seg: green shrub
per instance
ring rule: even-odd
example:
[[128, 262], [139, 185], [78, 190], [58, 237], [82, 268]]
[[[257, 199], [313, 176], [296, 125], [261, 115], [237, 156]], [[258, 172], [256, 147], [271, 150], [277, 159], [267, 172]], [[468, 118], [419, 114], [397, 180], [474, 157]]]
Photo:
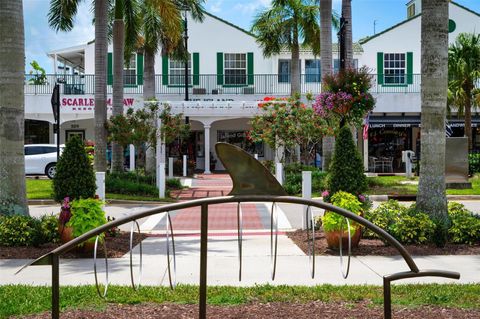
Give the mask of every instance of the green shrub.
[[451, 226], [448, 231], [451, 242], [461, 244], [467, 244], [471, 245], [476, 243], [480, 241], [480, 217], [475, 215], [464, 207], [464, 205], [454, 202], [450, 202], [448, 205], [448, 210], [449, 216], [451, 220]]
[[94, 197], [96, 190], [96, 184], [94, 172], [82, 141], [77, 136], [73, 136], [66, 144], [65, 148], [56, 166], [56, 173], [53, 180], [54, 198], [57, 202], [61, 202], [65, 197], [69, 197], [72, 199], [87, 198]]
[[153, 185], [142, 183], [121, 178], [122, 177], [107, 176], [105, 184], [107, 194], [108, 193], [122, 194], [133, 195], [137, 195], [158, 196], [159, 192], [157, 187]]
[[274, 161], [270, 160], [260, 160], [261, 164], [265, 166], [272, 174], [275, 174], [275, 165]]
[[364, 171], [363, 163], [360, 155], [354, 143], [351, 132], [349, 127], [345, 126], [339, 130], [340, 132], [336, 140], [334, 153], [328, 176], [327, 183], [328, 189], [332, 195], [339, 191], [344, 191], [353, 194], [363, 194], [367, 189], [367, 180]]
[[[355, 214], [360, 215], [362, 211], [362, 204], [357, 197], [347, 192], [339, 191], [333, 195], [330, 199], [332, 205], [345, 209]], [[347, 223], [345, 222], [344, 217], [338, 214], [331, 212], [326, 212], [322, 219], [323, 227], [326, 232], [342, 230], [347, 230]], [[350, 222], [350, 226], [354, 226], [352, 222]]]
[[172, 178], [170, 179], [166, 179], [166, 187], [172, 189], [182, 189], [183, 187], [181, 183], [180, 179], [176, 178]]
[[398, 214], [394, 224], [391, 227], [391, 232], [393, 236], [403, 244], [422, 244], [432, 241], [436, 226], [427, 214], [417, 211], [413, 205], [409, 209], [402, 211]]
[[111, 178], [124, 180], [132, 182], [145, 184], [152, 185], [156, 185], [156, 179], [154, 175], [146, 175], [142, 172], [134, 171], [136, 172], [131, 172], [111, 173], [107, 174], [106, 179], [107, 179]]
[[0, 245], [5, 246], [37, 246], [43, 243], [40, 228], [40, 221], [29, 216], [19, 215], [12, 215], [8, 216], [0, 216]]
[[468, 157], [469, 161], [469, 173], [470, 175], [474, 175], [476, 173], [480, 173], [480, 153], [470, 153]]
[[53, 215], [43, 215], [40, 219], [39, 227], [40, 233], [42, 239], [40, 240], [44, 243], [55, 243], [59, 241], [58, 225], [59, 223], [58, 216], [56, 216], [52, 214]]
[[325, 182], [327, 174], [321, 171], [314, 167], [310, 166], [306, 166], [298, 165], [295, 170], [291, 168], [293, 164], [288, 165], [289, 169], [286, 169], [285, 172], [286, 178], [285, 176], [284, 188], [289, 195], [297, 195], [301, 193], [302, 189], [302, 171], [312, 171], [312, 192], [320, 192], [325, 189]]
[[[395, 222], [399, 216], [405, 214], [407, 208], [395, 200], [389, 200], [380, 204], [376, 209], [365, 212], [365, 218], [371, 222], [375, 225], [381, 228], [390, 233], [392, 233], [392, 227]], [[368, 229], [365, 229], [364, 236], [366, 238], [380, 238], [372, 231]]]
[[[106, 223], [107, 221], [105, 214], [102, 208], [103, 202], [97, 199], [87, 198], [89, 199], [81, 199], [75, 200], [71, 202], [71, 210], [72, 216], [66, 226], [73, 228], [73, 235], [75, 238], [80, 236], [85, 233]], [[96, 239], [94, 237], [89, 241], [93, 241]], [[103, 239], [103, 234], [101, 236]]]

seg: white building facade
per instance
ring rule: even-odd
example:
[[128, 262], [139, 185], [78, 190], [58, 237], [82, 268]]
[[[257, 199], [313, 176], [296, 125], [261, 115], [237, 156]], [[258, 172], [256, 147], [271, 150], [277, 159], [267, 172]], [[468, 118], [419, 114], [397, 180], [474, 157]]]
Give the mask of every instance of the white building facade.
[[[258, 111], [257, 102], [267, 96], [288, 96], [290, 92], [290, 52], [284, 52], [272, 58], [265, 58], [254, 36], [248, 32], [226, 21], [207, 13], [203, 24], [189, 20], [189, 102], [184, 101], [185, 89], [184, 63], [157, 54], [155, 61], [156, 82], [155, 87], [157, 100], [171, 103], [173, 112], [182, 113], [190, 119], [192, 134], [187, 149], [188, 156], [196, 162], [196, 167], [206, 171], [223, 169], [214, 152], [213, 145], [220, 140], [236, 144], [250, 152], [258, 154], [260, 159], [273, 159], [273, 153], [266, 145], [249, 143], [246, 132], [251, 128], [249, 121]], [[354, 58], [357, 66], [365, 65], [371, 69], [374, 76], [373, 94], [378, 101], [371, 116], [369, 138], [365, 146], [371, 156], [386, 155], [396, 158], [395, 170], [402, 168], [398, 153], [406, 149], [415, 149], [419, 123], [420, 108], [420, 44], [421, 0], [412, 0], [407, 5], [407, 11], [411, 16], [405, 21], [354, 46]], [[46, 81], [36, 83], [28, 76], [25, 87], [26, 143], [52, 143], [55, 139], [52, 125], [54, 121], [50, 103], [50, 99], [54, 84], [58, 81], [62, 82], [61, 97], [61, 131], [59, 136], [61, 144], [72, 135], [78, 135], [87, 140], [94, 140], [94, 42], [49, 52], [56, 74], [48, 75]], [[143, 55], [135, 53], [132, 57], [125, 74], [124, 104], [126, 109], [143, 107]], [[301, 51], [300, 61], [302, 94], [310, 93], [317, 94], [321, 91], [320, 57], [315, 57], [308, 51]], [[460, 32], [473, 32], [480, 29], [480, 15], [453, 2], [450, 6], [451, 33], [450, 38], [451, 43]], [[108, 105], [111, 112], [112, 74], [112, 45], [109, 45], [108, 66]], [[178, 147], [170, 147], [169, 156], [180, 156]], [[205, 168], [206, 156], [216, 163]], [[339, 63], [336, 57], [333, 64], [338, 69]]]

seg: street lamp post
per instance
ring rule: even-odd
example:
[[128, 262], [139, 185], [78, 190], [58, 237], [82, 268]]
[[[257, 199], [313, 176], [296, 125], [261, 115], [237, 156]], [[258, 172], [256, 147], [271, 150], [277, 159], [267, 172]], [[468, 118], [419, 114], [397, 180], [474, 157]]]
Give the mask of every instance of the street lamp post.
[[184, 13], [185, 17], [184, 24], [184, 34], [183, 34], [185, 50], [185, 66], [184, 64], [185, 71], [184, 69], [185, 75], [185, 79], [184, 83], [185, 87], [185, 101], [189, 101], [189, 73], [188, 66], [189, 62], [188, 43], [188, 18], [187, 20], [188, 12], [188, 7], [186, 4], [184, 7]]

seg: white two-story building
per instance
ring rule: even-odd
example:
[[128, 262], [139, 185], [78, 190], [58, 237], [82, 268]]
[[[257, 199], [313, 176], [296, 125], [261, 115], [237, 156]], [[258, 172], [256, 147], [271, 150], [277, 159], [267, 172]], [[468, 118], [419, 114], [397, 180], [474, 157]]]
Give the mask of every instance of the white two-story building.
[[[213, 146], [218, 141], [225, 141], [236, 144], [252, 153], [257, 153], [261, 159], [273, 159], [273, 152], [263, 144], [255, 145], [247, 140], [246, 133], [250, 128], [249, 119], [258, 112], [257, 101], [267, 96], [288, 96], [290, 92], [290, 52], [284, 52], [272, 58], [265, 58], [260, 47], [251, 33], [208, 13], [203, 23], [189, 22], [189, 102], [184, 101], [185, 91], [184, 63], [158, 54], [155, 60], [156, 84], [155, 88], [157, 100], [171, 103], [173, 111], [189, 117], [192, 130], [187, 152], [190, 158], [195, 160], [198, 169], [210, 170], [205, 165], [205, 156], [216, 158]], [[389, 156], [395, 158], [394, 169], [401, 169], [400, 155], [402, 150], [415, 148], [420, 120], [420, 40], [421, 0], [412, 0], [407, 5], [408, 16], [405, 21], [354, 45], [354, 57], [356, 65], [369, 67], [374, 75], [372, 93], [378, 101], [370, 119], [368, 150], [370, 156]], [[62, 81], [61, 98], [61, 124], [60, 140], [62, 144], [70, 135], [77, 134], [88, 140], [94, 140], [94, 42], [49, 52], [56, 74], [47, 75], [47, 81], [36, 85], [26, 80], [25, 91], [26, 143], [52, 143], [54, 139], [50, 98], [55, 82]], [[135, 53], [125, 71], [124, 108], [139, 108], [143, 106], [143, 55]], [[450, 42], [454, 41], [459, 32], [473, 32], [480, 29], [480, 15], [451, 1], [450, 8]], [[317, 94], [321, 91], [320, 57], [314, 57], [310, 51], [302, 51], [300, 64], [301, 70], [301, 89], [303, 94], [310, 92]], [[112, 48], [110, 44], [108, 58], [108, 96], [110, 109], [112, 86]], [[169, 149], [169, 156], [180, 156], [178, 149], [174, 146]], [[334, 67], [338, 70], [338, 58], [334, 58]], [[218, 160], [215, 169], [223, 169]], [[334, 45], [334, 57], [338, 53]]]

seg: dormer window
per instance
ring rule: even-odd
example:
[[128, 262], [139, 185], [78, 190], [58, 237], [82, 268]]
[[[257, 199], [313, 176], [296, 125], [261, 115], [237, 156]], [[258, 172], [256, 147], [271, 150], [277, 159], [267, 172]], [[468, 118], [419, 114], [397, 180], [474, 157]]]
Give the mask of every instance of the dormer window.
[[413, 3], [407, 7], [407, 18], [409, 19], [413, 17], [414, 16], [415, 16], [416, 9], [415, 7], [415, 3]]

